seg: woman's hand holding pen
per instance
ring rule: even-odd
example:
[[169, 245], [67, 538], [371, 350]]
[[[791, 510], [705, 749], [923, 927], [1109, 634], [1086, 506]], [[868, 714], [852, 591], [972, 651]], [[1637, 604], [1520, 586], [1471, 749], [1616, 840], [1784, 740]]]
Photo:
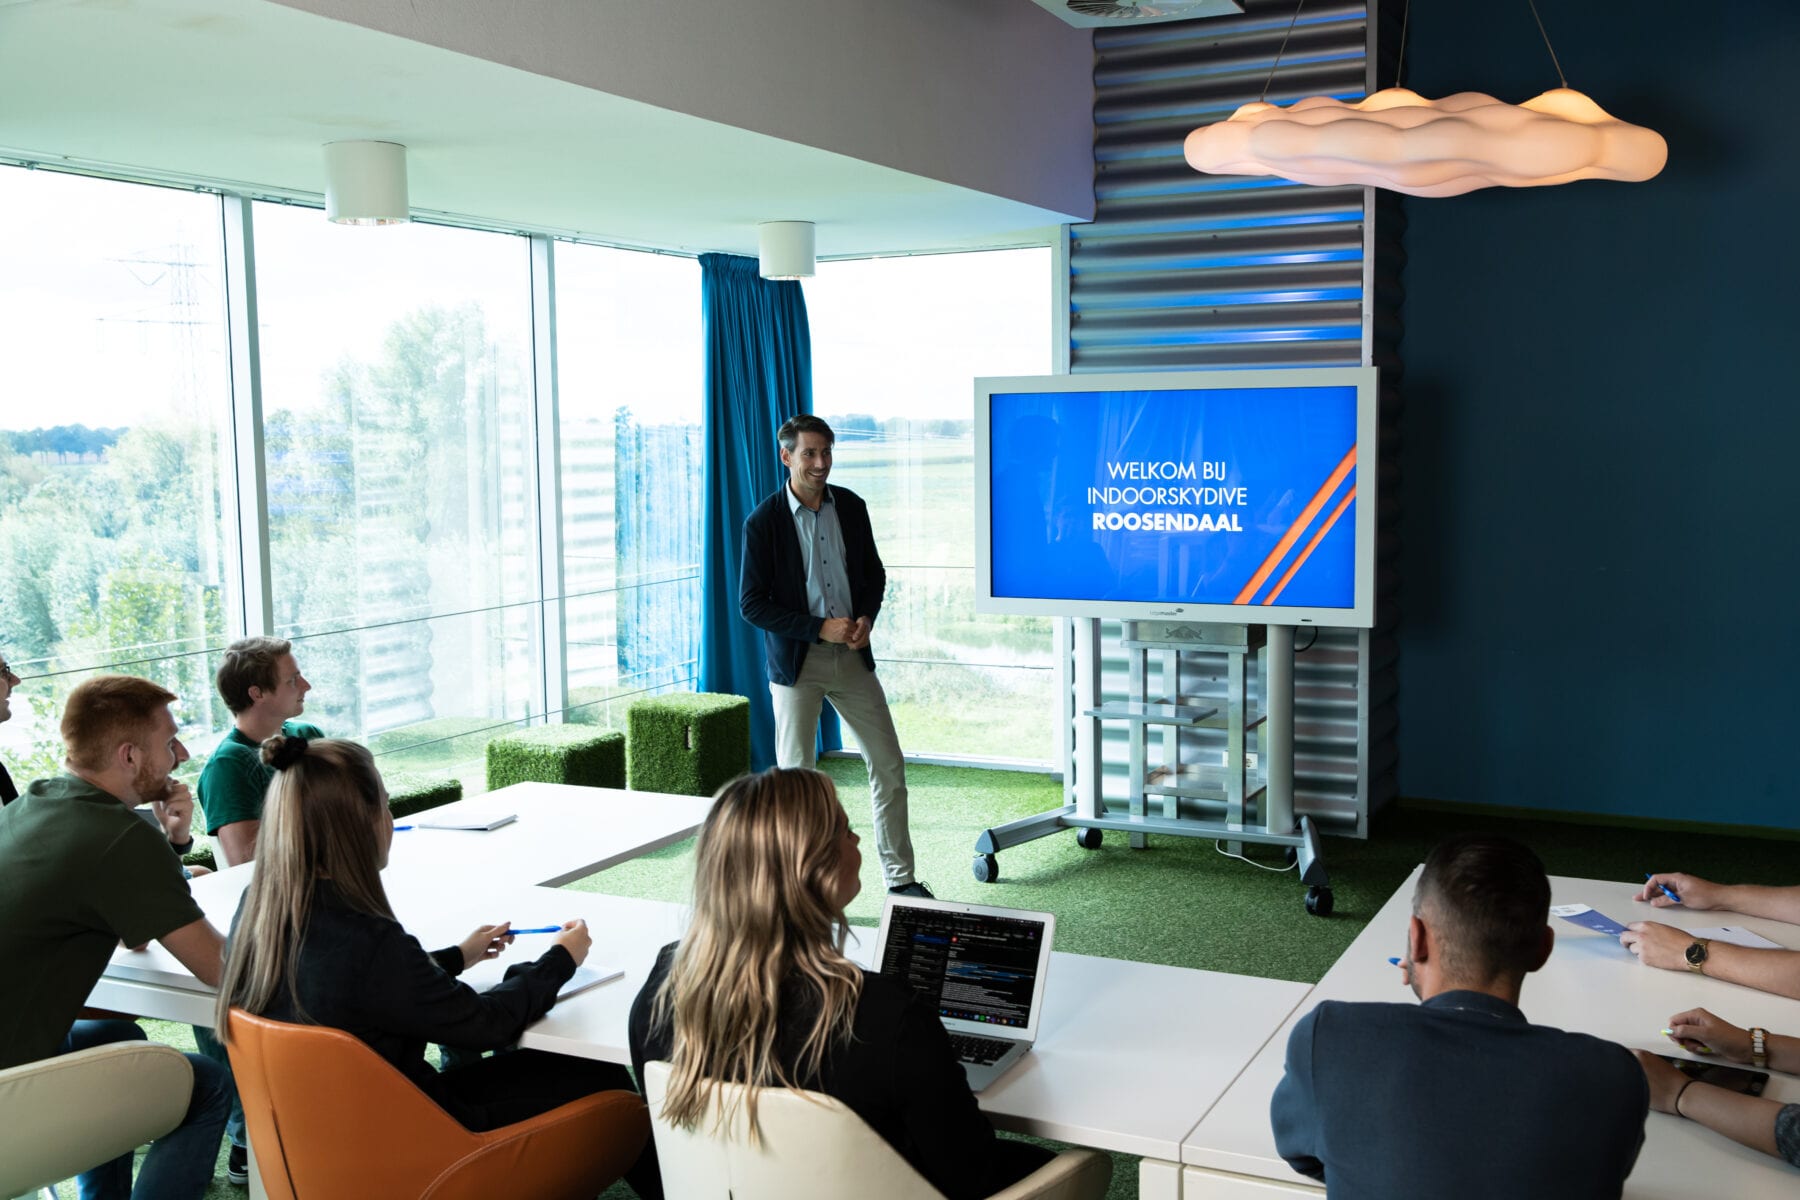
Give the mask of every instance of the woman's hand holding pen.
[[1748, 1030], [1728, 1023], [1702, 1007], [1676, 1014], [1668, 1020], [1668, 1035], [1691, 1052], [1713, 1054], [1730, 1061], [1744, 1063], [1752, 1060], [1751, 1036]]
[[497, 924], [480, 926], [458, 944], [465, 968], [473, 966], [486, 959], [497, 957], [513, 940], [509, 921]]
[[555, 944], [562, 946], [570, 955], [578, 967], [583, 963], [589, 952], [592, 942], [585, 921], [579, 919], [565, 923], [562, 927], [562, 932], [555, 937]]
[[1691, 910], [1702, 911], [1718, 907], [1723, 889], [1717, 884], [1683, 872], [1649, 874], [1643, 887], [1633, 898], [1660, 908], [1678, 905]]

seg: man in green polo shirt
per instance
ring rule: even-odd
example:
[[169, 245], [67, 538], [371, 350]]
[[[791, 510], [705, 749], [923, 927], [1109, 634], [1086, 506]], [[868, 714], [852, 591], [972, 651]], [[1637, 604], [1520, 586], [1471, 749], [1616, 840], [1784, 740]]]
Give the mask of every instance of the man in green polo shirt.
[[311, 687], [301, 672], [288, 640], [253, 636], [229, 645], [216, 677], [219, 692], [234, 715], [234, 725], [212, 753], [198, 780], [198, 794], [208, 833], [214, 838], [222, 867], [252, 861], [266, 792], [273, 771], [260, 761], [260, 743], [279, 732], [312, 739], [326, 736], [317, 727], [293, 720], [304, 711], [304, 700]]
[[[144, 1032], [130, 1019], [83, 1019], [85, 1001], [121, 941], [133, 948], [157, 939], [205, 984], [216, 987], [222, 970], [223, 939], [194, 902], [168, 838], [132, 810], [148, 803], [165, 829], [185, 840], [185, 820], [169, 813], [186, 805], [186, 790], [171, 774], [188, 757], [169, 707], [175, 695], [148, 680], [104, 674], [85, 680], [70, 695], [61, 723], [68, 774], [34, 782], [0, 814], [0, 996], [0, 1069], [111, 1042], [144, 1039]], [[152, 1144], [138, 1179], [138, 1195], [199, 1198], [211, 1182], [221, 1135], [234, 1093], [229, 1077], [211, 1060], [192, 1054], [193, 1088], [184, 1123]], [[83, 1173], [81, 1195], [122, 1200], [132, 1193], [132, 1153]]]
[[[291, 719], [300, 715], [311, 686], [301, 673], [289, 641], [270, 637], [249, 637], [228, 645], [216, 678], [218, 690], [234, 716], [234, 726], [216, 746], [198, 780], [199, 803], [222, 868], [253, 861], [267, 786], [274, 772], [260, 760], [261, 742], [279, 732], [312, 739], [326, 736], [317, 727]], [[226, 1130], [231, 1145], [227, 1165], [227, 1180], [239, 1186], [247, 1182], [247, 1145], [242, 1105], [234, 1102]], [[210, 1029], [195, 1026], [194, 1030], [199, 1050], [229, 1070], [229, 1055]]]

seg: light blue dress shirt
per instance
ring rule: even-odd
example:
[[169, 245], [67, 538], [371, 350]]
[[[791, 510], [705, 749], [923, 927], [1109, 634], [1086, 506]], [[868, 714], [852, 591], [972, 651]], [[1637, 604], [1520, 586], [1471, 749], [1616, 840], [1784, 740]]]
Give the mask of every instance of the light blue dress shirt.
[[819, 618], [852, 617], [851, 595], [845, 562], [844, 542], [831, 489], [827, 486], [820, 508], [816, 513], [799, 500], [789, 485], [786, 492], [794, 518], [805, 574], [808, 607], [811, 614]]

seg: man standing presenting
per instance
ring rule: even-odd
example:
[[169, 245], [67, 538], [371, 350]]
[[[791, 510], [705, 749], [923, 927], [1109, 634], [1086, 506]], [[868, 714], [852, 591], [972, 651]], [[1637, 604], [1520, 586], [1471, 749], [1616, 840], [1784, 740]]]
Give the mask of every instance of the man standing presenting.
[[1547, 925], [1550, 889], [1542, 864], [1528, 848], [1504, 838], [1461, 834], [1435, 847], [1417, 885], [1402, 973], [1422, 1004], [1322, 1002], [1296, 1024], [1287, 1045], [1286, 1072], [1272, 1097], [1271, 1117], [1277, 1150], [1295, 1170], [1325, 1183], [1332, 1200], [1469, 1198], [1579, 1200], [1619, 1196], [1643, 1143], [1649, 1091], [1635, 1059], [1621, 1045], [1529, 1023], [1518, 1007], [1523, 977], [1547, 961], [1555, 936]]
[[765, 657], [775, 721], [777, 764], [783, 768], [814, 767], [816, 732], [823, 699], [828, 697], [858, 739], [869, 775], [877, 848], [889, 892], [928, 898], [932, 894], [917, 880], [908, 824], [904, 760], [870, 647], [871, 631], [885, 594], [885, 570], [877, 552], [866, 504], [848, 489], [827, 486], [835, 436], [825, 421], [804, 413], [785, 422], [777, 433], [781, 460], [790, 475], [782, 489], [758, 505], [744, 523], [739, 606], [745, 620], [764, 631]]
[[260, 761], [260, 743], [277, 733], [314, 739], [326, 736], [316, 726], [292, 720], [303, 712], [305, 697], [311, 687], [300, 671], [288, 640], [252, 636], [229, 645], [216, 677], [219, 692], [234, 715], [234, 727], [220, 741], [202, 771], [198, 783], [199, 800], [210, 835], [216, 840], [222, 866], [233, 866], [253, 860], [265, 793], [274, 772]]
[[[157, 939], [205, 984], [216, 987], [222, 970], [223, 940], [194, 901], [168, 841], [132, 811], [139, 804], [151, 804], [169, 835], [184, 834], [166, 811], [190, 803], [171, 772], [188, 757], [169, 707], [175, 695], [147, 680], [124, 676], [95, 676], [74, 688], [61, 721], [68, 773], [34, 783], [0, 813], [0, 960], [0, 1069], [112, 1042], [144, 1039], [144, 1032], [130, 1019], [80, 1019], [85, 1001], [120, 942], [136, 947]], [[184, 1123], [152, 1144], [138, 1179], [139, 1196], [201, 1198], [210, 1182], [234, 1088], [225, 1072], [209, 1059], [189, 1054], [194, 1081]], [[132, 1194], [132, 1153], [83, 1174], [82, 1197], [122, 1200]]]

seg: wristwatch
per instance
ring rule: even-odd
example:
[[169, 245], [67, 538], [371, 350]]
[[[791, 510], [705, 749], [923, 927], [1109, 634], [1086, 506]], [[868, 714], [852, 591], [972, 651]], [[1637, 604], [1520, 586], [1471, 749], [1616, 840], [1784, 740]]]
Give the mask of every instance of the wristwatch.
[[1767, 1065], [1766, 1030], [1760, 1027], [1753, 1027], [1749, 1030], [1751, 1038], [1752, 1064], [1759, 1069], [1766, 1069]]
[[1704, 966], [1708, 957], [1709, 939], [1696, 938], [1685, 951], [1685, 956], [1689, 971], [1696, 973], [1704, 974]]

